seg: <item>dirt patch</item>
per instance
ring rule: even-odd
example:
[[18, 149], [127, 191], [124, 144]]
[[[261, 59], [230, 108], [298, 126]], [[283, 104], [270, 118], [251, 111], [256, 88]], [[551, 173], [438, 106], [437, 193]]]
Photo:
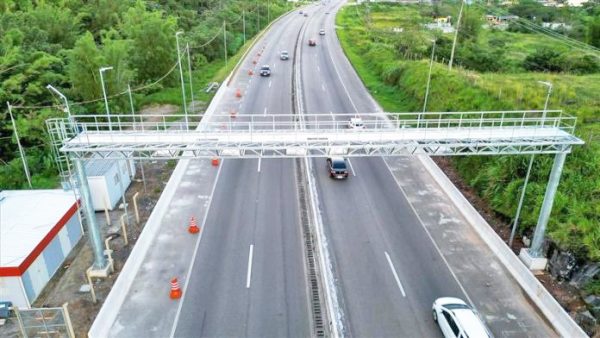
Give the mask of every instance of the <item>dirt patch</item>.
[[[469, 186], [462, 179], [449, 158], [445, 157], [431, 157], [467, 199], [503, 240], [508, 243], [510, 236], [512, 224], [495, 213], [486, 201], [480, 197], [474, 189]], [[572, 316], [579, 310], [585, 309], [585, 304], [578, 289], [565, 282], [557, 280], [546, 271], [541, 272], [543, 273], [535, 275], [538, 279], [554, 297]], [[525, 246], [520, 235], [517, 233], [513, 241], [512, 250], [517, 256], [521, 249]]]

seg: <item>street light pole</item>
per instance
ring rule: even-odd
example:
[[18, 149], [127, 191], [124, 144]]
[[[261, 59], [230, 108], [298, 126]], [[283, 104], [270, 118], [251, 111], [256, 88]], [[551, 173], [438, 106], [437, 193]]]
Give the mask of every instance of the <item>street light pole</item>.
[[227, 22], [223, 21], [223, 25], [224, 41], [224, 51], [225, 65], [227, 66], [228, 61], [227, 48], [226, 30], [226, 23]]
[[192, 75], [190, 52], [189, 43], [186, 43], [187, 56], [188, 66], [189, 82], [190, 86], [191, 106], [192, 113], [194, 113], [194, 96], [193, 92]]
[[424, 102], [423, 109], [423, 113], [425, 113], [427, 104], [428, 97], [430, 86], [431, 76], [434, 59], [435, 48], [436, 46], [436, 42], [437, 41], [433, 40], [432, 50], [430, 64], [428, 77]]
[[134, 105], [133, 103], [132, 94], [129, 82], [128, 85], [128, 94], [130, 102], [130, 106], [132, 115], [135, 115]]
[[245, 46], [246, 40], [246, 30], [245, 15], [245, 11], [244, 9], [242, 13], [243, 29], [243, 42]]
[[17, 144], [24, 169], [24, 170], [29, 187], [32, 188], [32, 185], [31, 178], [29, 170], [24, 152], [22, 145], [21, 145], [19, 136], [14, 118], [12, 112], [12, 108], [9, 102], [6, 102], [7, 104], [9, 114], [13, 128], [17, 143]]
[[54, 87], [51, 85], [49, 84], [45, 87], [48, 89], [52, 92], [59, 96], [64, 102], [65, 106], [65, 109], [68, 116], [69, 120], [71, 120], [71, 116], [70, 107], [67, 99], [65, 95], [64, 95]]
[[451, 54], [449, 62], [449, 70], [453, 69], [452, 68], [454, 56], [456, 45], [459, 27], [460, 26], [460, 22], [462, 15], [464, 5], [464, 1], [465, 0], [461, 1], [461, 5], [457, 22], [456, 27], [454, 39], [452, 47]]
[[107, 97], [104, 80], [103, 73], [104, 71], [113, 69], [112, 65], [111, 67], [101, 67], [99, 70], [101, 81], [101, 83], [103, 94], [105, 104], [106, 112], [108, 119], [109, 130], [112, 131], [112, 125], [111, 120], [109, 107]]
[[183, 107], [185, 118], [186, 128], [189, 128], [188, 114], [187, 109], [187, 105], [185, 93], [185, 89], [183, 73], [182, 68], [181, 56], [180, 52], [179, 37], [180, 34], [183, 34], [183, 31], [179, 31], [175, 33], [176, 40], [177, 54], [179, 70], [180, 74], [181, 86], [183, 103]]
[[543, 124], [547, 114], [547, 109], [549, 101], [550, 96], [552, 91], [553, 85], [551, 82], [542, 81], [538, 81], [538, 83], [542, 84], [548, 87], [547, 95], [546, 98], [543, 110], [542, 121]]

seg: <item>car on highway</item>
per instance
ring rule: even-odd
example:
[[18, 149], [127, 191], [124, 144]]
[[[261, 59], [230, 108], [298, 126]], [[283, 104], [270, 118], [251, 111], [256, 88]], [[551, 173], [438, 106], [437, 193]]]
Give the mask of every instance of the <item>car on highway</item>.
[[325, 35], [325, 30], [324, 29], [320, 29], [319, 31], [319, 35]]
[[316, 46], [316, 40], [312, 38], [308, 40], [308, 45], [311, 46]]
[[270, 76], [271, 74], [271, 70], [269, 65], [263, 65], [260, 69], [260, 75], [263, 76]]
[[348, 122], [348, 128], [353, 129], [362, 129], [364, 128], [364, 124], [361, 118], [356, 117], [354, 118], [350, 118], [350, 120]]
[[304, 17], [308, 17], [308, 13], [304, 13]]
[[340, 179], [348, 178], [348, 171], [346, 161], [343, 157], [331, 157], [327, 159], [327, 166], [330, 178]]
[[301, 10], [300, 9], [299, 14], [303, 14], [303, 11]]
[[433, 320], [438, 324], [445, 338], [455, 338], [459, 337], [463, 338], [492, 338], [493, 336], [476, 311], [459, 298], [447, 297], [443, 297], [435, 300], [432, 307]]
[[281, 51], [280, 54], [280, 60], [287, 60], [289, 59], [289, 55], [288, 51]]

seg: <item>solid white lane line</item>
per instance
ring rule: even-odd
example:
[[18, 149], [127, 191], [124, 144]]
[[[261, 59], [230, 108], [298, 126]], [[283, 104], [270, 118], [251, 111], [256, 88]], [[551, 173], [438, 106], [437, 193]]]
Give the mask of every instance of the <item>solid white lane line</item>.
[[263, 115], [267, 115], [267, 107], [265, 107], [263, 113]]
[[320, 67], [318, 65], [317, 68], [318, 72], [320, 72]]
[[252, 266], [253, 254], [253, 250], [254, 244], [250, 245], [248, 262], [248, 266], [246, 284], [246, 288], [249, 288], [250, 286], [251, 278]]
[[393, 274], [399, 288], [404, 298], [406, 295], [402, 285], [396, 271], [389, 255], [386, 250], [385, 255], [386, 257], [391, 270]]
[[356, 173], [349, 158], [347, 160], [353, 175], [354, 176], [356, 176]]
[[464, 287], [457, 277], [453, 270], [451, 268], [446, 258], [437, 244], [418, 213], [414, 206], [410, 201], [404, 189], [396, 177], [393, 171], [390, 167], [386, 160], [382, 158], [382, 159], [389, 171], [392, 176], [396, 182], [402, 194], [409, 205], [414, 214], [417, 218], [420, 224], [429, 238], [431, 242], [434, 246], [439, 256], [441, 257], [447, 268], [462, 291], [469, 304], [473, 305], [474, 304], [472, 300], [469, 296]]
[[261, 162], [262, 158], [259, 158], [258, 161], [258, 166], [257, 171], [260, 172], [261, 172]]
[[268, 86], [270, 88], [271, 88], [272, 82], [270, 79]]

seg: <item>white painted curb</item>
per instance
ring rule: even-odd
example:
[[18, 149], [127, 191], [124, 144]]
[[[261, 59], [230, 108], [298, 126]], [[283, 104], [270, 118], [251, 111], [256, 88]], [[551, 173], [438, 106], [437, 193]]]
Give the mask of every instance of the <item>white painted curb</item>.
[[495, 254], [517, 282], [541, 311], [554, 328], [561, 336], [570, 338], [581, 337], [589, 337], [585, 333], [530, 271], [511, 250], [462, 194], [431, 158], [425, 155], [418, 155], [417, 157], [446, 194], [459, 209], [468, 222]]

